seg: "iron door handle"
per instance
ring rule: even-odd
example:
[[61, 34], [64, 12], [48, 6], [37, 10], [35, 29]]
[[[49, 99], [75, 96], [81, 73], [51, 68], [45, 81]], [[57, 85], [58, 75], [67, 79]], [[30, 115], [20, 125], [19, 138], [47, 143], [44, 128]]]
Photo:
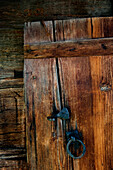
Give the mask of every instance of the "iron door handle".
[[[86, 151], [86, 148], [83, 142], [82, 142], [80, 134], [76, 126], [76, 129], [68, 132], [66, 132], [67, 143], [66, 150], [67, 148], [67, 152], [71, 157], [75, 159], [79, 159], [83, 157]], [[59, 113], [55, 114], [51, 115], [53, 116], [49, 116], [46, 118], [50, 121], [56, 121], [57, 118], [59, 118], [63, 120], [68, 120], [69, 118], [69, 112], [67, 108], [63, 108]], [[71, 146], [74, 142], [76, 147], [76, 144], [78, 141], [79, 145], [82, 145], [83, 149], [82, 153], [78, 156], [74, 156], [69, 149], [70, 145]]]
[[[77, 139], [76, 140], [73, 136], [68, 142], [67, 145], [66, 149], [67, 147], [67, 152], [70, 156], [71, 157], [75, 159], [79, 159], [83, 157], [86, 151], [86, 148], [84, 144], [81, 140]], [[75, 142], [79, 142], [83, 147], [83, 153], [82, 151], [81, 155], [77, 156], [74, 156], [69, 149], [69, 147], [73, 142], [77, 143]], [[75, 144], [75, 145], [76, 145], [77, 144]]]

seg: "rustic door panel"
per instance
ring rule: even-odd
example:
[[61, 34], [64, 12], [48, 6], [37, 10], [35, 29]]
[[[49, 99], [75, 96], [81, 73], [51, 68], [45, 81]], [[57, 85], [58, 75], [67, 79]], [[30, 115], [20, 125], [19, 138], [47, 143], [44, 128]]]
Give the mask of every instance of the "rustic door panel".
[[90, 169], [88, 170], [94, 169], [95, 165], [94, 158], [94, 129], [93, 131], [94, 126], [92, 108], [93, 110], [92, 101], [92, 94], [91, 69], [89, 57], [83, 58], [85, 57], [82, 57], [78, 58], [60, 58], [59, 61], [60, 78], [61, 82], [62, 96], [63, 102], [65, 107], [68, 107], [71, 112], [69, 128], [71, 131], [71, 128], [75, 129], [76, 123], [77, 121], [78, 130], [82, 132], [83, 138], [83, 142], [85, 143], [87, 151], [86, 152], [85, 156], [79, 160], [73, 160], [73, 163], [74, 169]]
[[[49, 22], [38, 23], [38, 27], [43, 26], [45, 29], [38, 29], [44, 33], [38, 39], [33, 32], [29, 40], [29, 30], [33, 27], [36, 32], [37, 30], [37, 23], [29, 25], [25, 33], [28, 38], [25, 42], [25, 81], [26, 107], [26, 133], [27, 155], [28, 162], [31, 166], [31, 169], [35, 169], [74, 170], [109, 170], [113, 169], [113, 137], [112, 132], [113, 118], [112, 114], [113, 110], [112, 104], [113, 100], [112, 90], [113, 78], [112, 79], [113, 71], [113, 65], [112, 38], [95, 39], [71, 41], [65, 41], [66, 40], [72, 40], [86, 38], [110, 37], [113, 34], [110, 34], [111, 26], [106, 33], [106, 28], [109, 23], [106, 19], [102, 19], [98, 22], [96, 18], [84, 19]], [[86, 152], [83, 158], [76, 160], [72, 159], [66, 152], [66, 139], [65, 132], [66, 132], [75, 128], [77, 124], [78, 129], [82, 134], [84, 143], [86, 147]], [[63, 107], [67, 107], [69, 111], [70, 117], [70, 121], [63, 121], [59, 119], [55, 122], [50, 122], [46, 118], [54, 113], [57, 114]], [[99, 23], [100, 27], [100, 21], [107, 24], [103, 26], [100, 32], [96, 28]], [[49, 41], [48, 43], [39, 44], [42, 42], [46, 42]], [[58, 41], [51, 44], [50, 42], [52, 41]], [[32, 36], [34, 37], [33, 42], [32, 41]], [[35, 39], [35, 45], [33, 44]], [[65, 42], [58, 42], [59, 41], [63, 41]]]
[[91, 68], [92, 85], [93, 97], [93, 111], [94, 131], [94, 140], [95, 160], [95, 165], [97, 169], [105, 169], [110, 170], [108, 169], [113, 169], [113, 133], [112, 135], [113, 129], [113, 108], [112, 104], [113, 102], [113, 98], [112, 87], [113, 87], [112, 83], [113, 79], [112, 75], [113, 71], [113, 56], [102, 56], [98, 57], [92, 57], [90, 58]]
[[[61, 125], [61, 122], [57, 122], [57, 127], [55, 123], [47, 120], [47, 116], [51, 115], [51, 113], [56, 113], [58, 109], [59, 111], [60, 109], [60, 101], [58, 84], [57, 77], [57, 73], [56, 60], [54, 59], [38, 59], [32, 60], [26, 59], [25, 62], [25, 81], [26, 97], [26, 101], [27, 109], [26, 114], [27, 140], [27, 151], [28, 161], [31, 165], [31, 169], [42, 169], [57, 170], [62, 163], [62, 157], [64, 160], [65, 156], [66, 155], [59, 151], [59, 150], [63, 149], [62, 144], [62, 137], [59, 144], [60, 135], [58, 138], [58, 135], [62, 134], [61, 133], [58, 127]], [[61, 153], [61, 159], [58, 158]]]

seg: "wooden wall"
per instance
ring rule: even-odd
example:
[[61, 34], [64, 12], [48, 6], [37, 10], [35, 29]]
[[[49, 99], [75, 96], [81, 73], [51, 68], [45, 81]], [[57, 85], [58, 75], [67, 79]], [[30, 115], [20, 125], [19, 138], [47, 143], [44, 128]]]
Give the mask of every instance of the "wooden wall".
[[[28, 21], [63, 19], [81, 17], [112, 16], [113, 12], [112, 11], [112, 0], [102, 0], [104, 1], [96, 0], [63, 0], [59, 1], [53, 0], [44, 1], [40, 0], [34, 0], [26, 1], [28, 0], [21, 1], [5, 0], [1, 0], [0, 3], [0, 114], [0, 158], [3, 159], [26, 159], [25, 130], [25, 120], [24, 107], [23, 74], [24, 52], [23, 46], [24, 42], [24, 23]], [[111, 30], [112, 28], [112, 18], [106, 21], [103, 19], [98, 19], [94, 18], [93, 21], [93, 38], [108, 36], [112, 36]], [[9, 162], [7, 166], [7, 161], [3, 161], [2, 165], [8, 169], [11, 165]], [[108, 24], [111, 29], [108, 30]], [[19, 165], [19, 163], [14, 163]]]

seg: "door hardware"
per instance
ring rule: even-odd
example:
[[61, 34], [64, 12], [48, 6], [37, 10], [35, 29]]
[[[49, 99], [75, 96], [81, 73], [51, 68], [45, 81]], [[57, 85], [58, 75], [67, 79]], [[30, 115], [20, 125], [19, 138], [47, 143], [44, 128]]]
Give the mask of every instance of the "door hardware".
[[[68, 132], [66, 132], [67, 143], [66, 150], [67, 148], [67, 152], [72, 158], [76, 159], [79, 159], [83, 157], [86, 151], [86, 148], [84, 144], [81, 139], [81, 135], [77, 129], [76, 127], [76, 129]], [[74, 148], [76, 153], [77, 151], [80, 147], [81, 145], [83, 147], [82, 152], [79, 156], [74, 156], [71, 152], [69, 148], [72, 144], [73, 145], [74, 143]]]
[[51, 116], [49, 116], [46, 118], [50, 121], [54, 121], [58, 118], [65, 120], [68, 120], [69, 118], [69, 113], [67, 108], [63, 108], [60, 112]]
[[[84, 144], [81, 139], [81, 136], [78, 130], [77, 131], [77, 126], [75, 130], [73, 130], [66, 132], [66, 136], [67, 146], [66, 145], [67, 152], [71, 157], [75, 159], [79, 159], [83, 157], [86, 151], [86, 148]], [[49, 116], [46, 118], [50, 121], [56, 121], [57, 118], [59, 118], [63, 120], [68, 120], [69, 118], [69, 112], [67, 108], [63, 108], [59, 113], [55, 114], [51, 115], [53, 116]], [[81, 146], [83, 147], [82, 152], [79, 156], [74, 156], [74, 154], [72, 154], [72, 153], [69, 148], [70, 148], [71, 144], [72, 146], [74, 143], [75, 154], [80, 147]]]

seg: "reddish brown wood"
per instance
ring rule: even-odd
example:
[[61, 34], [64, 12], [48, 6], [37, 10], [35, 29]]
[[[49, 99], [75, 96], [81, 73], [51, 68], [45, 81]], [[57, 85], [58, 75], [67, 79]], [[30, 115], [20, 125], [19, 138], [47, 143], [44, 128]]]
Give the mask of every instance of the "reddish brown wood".
[[[56, 113], [58, 109], [59, 111], [60, 105], [60, 101], [58, 87], [57, 72], [56, 63], [55, 59], [35, 59], [31, 60], [27, 59], [25, 61], [25, 78], [26, 100], [26, 107], [27, 105], [26, 114], [26, 129], [27, 151], [27, 155], [28, 163], [31, 165], [32, 169], [48, 169], [53, 170], [53, 169], [57, 170], [62, 166], [62, 160], [64, 163], [65, 159], [65, 156], [62, 145], [63, 145], [63, 140], [61, 134], [60, 128], [56, 127], [55, 123], [53, 121], [53, 123], [47, 120], [47, 116], [51, 115], [52, 113]], [[58, 122], [59, 126], [62, 123]], [[59, 158], [60, 153], [61, 154], [61, 158]], [[63, 152], [60, 151], [62, 150]]]
[[66, 40], [73, 40], [87, 38], [91, 38], [91, 20], [90, 18], [86, 19], [88, 18], [85, 18], [81, 19], [73, 19], [69, 20], [55, 21], [55, 36], [57, 41]]
[[113, 56], [109, 56], [106, 58], [105, 56], [102, 56], [98, 57], [90, 58], [91, 68], [92, 85], [93, 95], [93, 121], [95, 122], [94, 129], [94, 140], [95, 146], [94, 144], [95, 150], [95, 167], [100, 170], [101, 169], [112, 169], [113, 167], [113, 158], [112, 154], [113, 152], [113, 148], [112, 127], [113, 121], [112, 112], [113, 114], [112, 107], [112, 101], [113, 99], [112, 90], [107, 91], [101, 91], [100, 88], [101, 85], [105, 86], [109, 85], [112, 89], [112, 80], [113, 60]]
[[[92, 170], [97, 169], [101, 170], [108, 169], [106, 170], [112, 169], [112, 152], [113, 148], [112, 131], [112, 82], [113, 58], [111, 54], [113, 54], [112, 47], [113, 38], [104, 38], [102, 39], [85, 40], [50, 43], [34, 45], [26, 45], [25, 48], [25, 58], [25, 67], [26, 107], [27, 143], [27, 155], [28, 161], [32, 168], [47, 169], [64, 169], [68, 170], [73, 169], [77, 169]], [[66, 40], [73, 38], [89, 38], [94, 35], [93, 24], [90, 19], [84, 19], [79, 22], [74, 20], [68, 23], [68, 21], [55, 21], [55, 29], [53, 26], [54, 37], [54, 41], [65, 40], [63, 29], [66, 28], [65, 34]], [[74, 160], [67, 155], [66, 150], [65, 132], [72, 128], [75, 129], [75, 124], [77, 120], [78, 130], [82, 132], [84, 142], [86, 146], [86, 154], [81, 160]], [[65, 127], [63, 122], [57, 119], [57, 126], [53, 123], [49, 124], [46, 117], [57, 110], [61, 110], [63, 107], [67, 107], [70, 112], [70, 121]], [[83, 23], [83, 28], [81, 32], [75, 29], [74, 32], [67, 33], [71, 28], [76, 28], [82, 22], [88, 24], [84, 25]], [[108, 91], [101, 91], [103, 87], [107, 87], [109, 87]]]
[[[73, 166], [70, 161], [71, 160], [70, 156], [68, 159], [68, 163], [75, 169], [81, 169], [88, 170], [92, 169], [93, 170], [95, 166], [94, 159], [94, 135], [93, 128], [94, 126], [92, 108], [92, 95], [91, 90], [92, 92], [90, 69], [91, 71], [89, 59], [88, 57], [84, 58], [83, 57], [79, 58], [59, 58], [60, 79], [61, 83], [62, 95], [63, 103], [64, 106], [69, 108], [71, 112], [69, 131], [71, 128], [75, 129], [76, 125], [76, 121], [78, 126], [78, 130], [82, 132], [83, 138], [83, 142], [85, 143], [86, 147], [86, 152], [85, 156], [81, 159], [76, 161], [77, 160], [73, 160]], [[69, 167], [68, 166], [68, 170], [71, 168]]]
[[80, 57], [93, 56], [98, 55], [96, 56], [102, 55], [106, 55], [113, 54], [113, 38], [106, 38], [102, 39], [91, 39], [87, 40], [71, 41], [70, 42], [68, 41], [63, 42], [49, 43], [40, 45], [26, 45], [25, 48], [25, 58], [49, 58], [56, 57], [54, 58], [63, 57]]
[[103, 17], [99, 18], [92, 18], [92, 22], [93, 32], [92, 31], [93, 34], [93, 38], [108, 37], [113, 37], [113, 17]]

